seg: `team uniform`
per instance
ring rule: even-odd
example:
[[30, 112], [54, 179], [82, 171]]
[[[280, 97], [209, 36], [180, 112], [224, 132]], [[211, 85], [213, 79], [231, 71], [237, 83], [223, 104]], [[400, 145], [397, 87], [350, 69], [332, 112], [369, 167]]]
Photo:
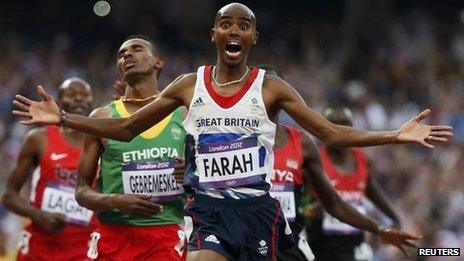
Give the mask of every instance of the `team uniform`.
[[298, 207], [303, 189], [303, 153], [301, 131], [290, 126], [282, 125], [288, 134], [287, 143], [279, 148], [274, 148], [274, 157], [275, 157], [273, 174], [271, 178], [272, 186], [270, 192], [271, 196], [279, 200], [284, 214], [293, 232], [294, 240], [299, 243], [294, 247], [286, 251], [282, 251], [278, 256], [278, 260], [312, 260], [314, 257], [307, 243], [307, 238], [306, 231], [303, 230], [304, 226], [304, 218], [298, 210]]
[[32, 183], [31, 204], [35, 207], [47, 212], [66, 214], [68, 223], [63, 230], [56, 234], [50, 234], [43, 231], [33, 223], [27, 227], [22, 234], [18, 246], [19, 250], [18, 260], [85, 260], [90, 235], [95, 228], [95, 219], [93, 219], [93, 212], [78, 205], [75, 199], [74, 195], [77, 179], [77, 168], [82, 150], [67, 143], [60, 133], [58, 127], [54, 126], [48, 126], [45, 130], [47, 138], [47, 144], [44, 152], [40, 159], [39, 167], [34, 173]]
[[[354, 249], [363, 242], [364, 236], [363, 231], [341, 222], [327, 213], [324, 213], [323, 219], [314, 219], [309, 230], [310, 238], [309, 242], [312, 250], [313, 250], [317, 260], [354, 260]], [[362, 202], [365, 197], [368, 178], [368, 160], [364, 153], [359, 149], [350, 149], [355, 159], [356, 164], [356, 168], [354, 172], [344, 174], [333, 165], [326, 150], [320, 148], [320, 153], [324, 169], [328, 177], [335, 189], [342, 199], [358, 210], [362, 214], [366, 214], [366, 209]]]
[[184, 185], [195, 190], [193, 197], [185, 206], [186, 226], [192, 225], [191, 231], [187, 231], [189, 238], [189, 251], [204, 249], [212, 250], [232, 260], [267, 260], [271, 257], [275, 257], [278, 251], [293, 246], [293, 241], [291, 231], [285, 219], [279, 202], [269, 195], [274, 160], [273, 149], [276, 126], [268, 117], [262, 97], [262, 87], [265, 71], [257, 68], [253, 68], [245, 84], [239, 92], [229, 97], [223, 97], [214, 90], [211, 84], [211, 76], [212, 66], [203, 66], [198, 69], [195, 87], [188, 114], [183, 123], [187, 133], [186, 142], [186, 169]]
[[[184, 237], [180, 227], [183, 214], [183, 187], [175, 181], [173, 174], [176, 157], [183, 157], [185, 133], [182, 124], [182, 110], [179, 108], [159, 123], [137, 136], [130, 143], [110, 140], [101, 155], [101, 168], [98, 183], [98, 192], [105, 194], [133, 194], [150, 196], [152, 201], [162, 204], [164, 211], [156, 215], [147, 218], [130, 216], [116, 209], [98, 214], [100, 222], [97, 232], [92, 235], [93, 239], [88, 253], [89, 257], [104, 260], [182, 260]], [[116, 118], [130, 116], [121, 99], [110, 103], [111, 116]]]

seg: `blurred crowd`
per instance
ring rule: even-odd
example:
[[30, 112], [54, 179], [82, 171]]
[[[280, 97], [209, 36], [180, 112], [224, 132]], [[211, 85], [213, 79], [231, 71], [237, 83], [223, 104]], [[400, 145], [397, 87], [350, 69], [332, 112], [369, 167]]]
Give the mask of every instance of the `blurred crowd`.
[[[452, 32], [444, 36], [435, 20], [425, 12], [413, 12], [388, 24], [383, 33], [388, 34], [387, 41], [381, 42], [348, 35], [335, 24], [299, 26], [297, 31], [288, 27], [275, 36], [267, 26], [263, 28], [262, 40], [252, 50], [250, 65], [269, 64], [282, 71], [287, 81], [295, 87], [311, 107], [321, 112], [327, 105], [336, 102], [345, 104], [354, 111], [356, 127], [372, 130], [388, 130], [397, 128], [421, 110], [429, 106], [433, 112], [429, 122], [451, 124], [454, 128], [455, 137], [446, 145], [440, 145], [434, 150], [425, 149], [417, 145], [392, 145], [366, 149], [375, 164], [374, 175], [393, 202], [401, 215], [404, 229], [423, 235], [421, 245], [429, 247], [464, 247], [464, 67], [464, 27], [457, 18]], [[24, 136], [28, 129], [18, 123], [18, 119], [11, 116], [13, 97], [17, 92], [36, 99], [35, 86], [42, 83], [48, 91], [54, 94], [62, 81], [69, 77], [78, 76], [88, 81], [92, 87], [96, 106], [102, 105], [109, 101], [114, 93], [112, 86], [119, 78], [116, 68], [117, 43], [109, 43], [103, 38], [92, 46], [77, 50], [76, 38], [65, 32], [58, 33], [46, 41], [36, 40], [11, 32], [0, 38], [0, 143], [0, 193], [13, 166]], [[181, 49], [162, 43], [166, 64], [160, 79], [163, 87], [180, 74], [195, 71], [197, 66], [215, 63], [213, 47], [208, 41], [208, 31], [204, 31], [204, 43], [209, 47], [197, 50], [188, 45]], [[15, 237], [20, 225], [15, 217], [8, 214], [0, 206], [1, 223], [11, 239]], [[371, 240], [378, 260], [397, 260], [399, 252], [390, 247], [383, 247], [377, 240]], [[293, 124], [289, 117], [282, 114], [281, 122]], [[388, 225], [384, 216], [377, 217]], [[9, 248], [14, 247], [14, 242], [9, 240]], [[264, 16], [261, 22], [271, 18]]]

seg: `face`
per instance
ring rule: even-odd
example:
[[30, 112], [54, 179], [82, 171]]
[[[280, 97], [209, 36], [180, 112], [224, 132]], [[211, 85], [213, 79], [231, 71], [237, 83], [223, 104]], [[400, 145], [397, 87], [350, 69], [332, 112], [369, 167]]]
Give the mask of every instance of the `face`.
[[151, 43], [143, 39], [134, 38], [127, 41], [122, 44], [118, 52], [117, 59], [117, 64], [118, 70], [121, 76], [125, 79], [131, 75], [142, 74], [153, 74], [155, 70], [163, 68], [164, 63], [162, 59], [153, 55]]
[[59, 102], [62, 108], [69, 113], [78, 114], [86, 116], [91, 112], [93, 100], [92, 94], [90, 88], [82, 83], [75, 81], [68, 84], [64, 83], [60, 88], [59, 93]]
[[227, 64], [231, 66], [238, 65], [241, 63], [246, 61], [249, 51], [252, 45], [256, 44], [258, 37], [258, 33], [255, 29], [255, 15], [246, 6], [239, 4], [231, 4], [222, 8], [217, 14], [214, 27], [211, 34], [211, 40], [215, 43], [219, 58]]

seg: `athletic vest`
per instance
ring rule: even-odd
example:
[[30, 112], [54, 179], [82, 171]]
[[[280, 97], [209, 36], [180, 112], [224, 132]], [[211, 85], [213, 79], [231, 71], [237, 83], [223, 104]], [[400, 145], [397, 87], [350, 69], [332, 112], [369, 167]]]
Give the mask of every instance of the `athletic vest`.
[[[101, 155], [101, 168], [98, 183], [98, 191], [104, 194], [135, 194], [151, 196], [152, 201], [163, 204], [164, 212], [149, 218], [144, 218], [127, 215], [116, 209], [111, 211], [99, 213], [98, 218], [104, 223], [136, 225], [140, 226], [174, 224], [180, 224], [182, 217], [183, 203], [182, 198], [183, 194], [183, 186], [175, 181], [173, 174], [173, 167], [175, 163], [175, 157], [182, 157], [183, 153], [185, 134], [182, 124], [182, 111], [180, 107], [156, 125], [137, 136], [131, 142], [122, 142], [114, 140], [109, 140]], [[130, 116], [121, 99], [110, 103], [111, 116], [115, 118]]]
[[218, 198], [241, 199], [263, 195], [269, 191], [274, 159], [273, 154], [273, 149], [276, 126], [268, 117], [262, 96], [262, 87], [265, 71], [257, 68], [253, 68], [246, 82], [240, 91], [233, 96], [225, 97], [218, 94], [211, 85], [211, 76], [212, 66], [203, 66], [198, 69], [194, 92], [184, 124], [187, 133], [186, 142], [186, 172], [185, 185], [194, 188], [196, 192]]
[[[365, 214], [366, 212], [363, 202], [366, 192], [366, 188], [368, 180], [368, 163], [367, 158], [363, 152], [359, 149], [350, 149], [355, 159], [356, 165], [356, 170], [352, 173], [348, 173], [344, 174], [337, 170], [331, 161], [325, 148], [321, 148], [320, 153], [324, 169], [329, 179], [337, 192], [345, 202], [356, 208], [360, 213]], [[362, 234], [362, 231], [347, 224], [341, 222], [327, 213], [325, 213], [322, 224], [324, 233], [328, 235], [351, 235]]]
[[67, 142], [61, 135], [57, 126], [46, 126], [47, 143], [43, 154], [40, 159], [39, 167], [33, 175], [31, 199], [33, 205], [47, 212], [65, 214], [69, 223], [58, 235], [65, 237], [76, 235], [82, 235], [86, 233], [91, 233], [94, 228], [94, 222], [92, 222], [93, 212], [79, 205], [75, 199], [75, 190], [77, 182], [77, 170], [79, 162], [79, 158], [82, 152], [81, 148], [74, 147]]
[[291, 222], [295, 220], [297, 212], [296, 199], [297, 201], [296, 189], [301, 187], [303, 183], [302, 171], [303, 157], [301, 138], [301, 133], [298, 129], [288, 126], [283, 126], [288, 134], [288, 138], [287, 142], [283, 147], [274, 149], [274, 169], [271, 178], [272, 186], [270, 192], [272, 196], [280, 201], [282, 209], [287, 220]]

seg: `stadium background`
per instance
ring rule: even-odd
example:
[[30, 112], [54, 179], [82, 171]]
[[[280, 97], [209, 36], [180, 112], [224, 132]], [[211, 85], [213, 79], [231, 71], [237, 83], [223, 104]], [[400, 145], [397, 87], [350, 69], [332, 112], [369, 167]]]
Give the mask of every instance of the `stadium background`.
[[[243, 1], [256, 13], [260, 37], [258, 44], [251, 50], [250, 65], [270, 64], [281, 70], [287, 79], [313, 108], [320, 111], [331, 102], [343, 102], [355, 111], [355, 126], [372, 130], [393, 129], [426, 106], [434, 110], [430, 121], [453, 124], [455, 136], [451, 142], [434, 150], [428, 150], [416, 145], [386, 146], [366, 149], [375, 163], [375, 176], [400, 212], [404, 229], [424, 235], [421, 246], [434, 247], [464, 247], [464, 241], [464, 45], [464, 1], [361, 0], [269, 1]], [[2, 1], [0, 15], [0, 194], [13, 165], [27, 128], [21, 126], [11, 114], [13, 96], [18, 92], [36, 98], [35, 86], [42, 83], [52, 94], [65, 78], [78, 75], [92, 84], [96, 107], [111, 99], [113, 94], [112, 84], [119, 78], [115, 68], [117, 46], [130, 34], [145, 34], [161, 45], [167, 61], [161, 77], [162, 87], [180, 74], [194, 71], [199, 65], [215, 63], [215, 53], [209, 34], [217, 9], [228, 2], [211, 0], [110, 1], [111, 11], [107, 16], [99, 17], [93, 11], [94, 1]], [[20, 225], [17, 217], [8, 213], [0, 206], [0, 225], [7, 235], [6, 249], [13, 249]], [[377, 260], [397, 260], [399, 252], [390, 247], [381, 246], [378, 241], [371, 239]], [[384, 217], [372, 210], [371, 214], [386, 222]], [[282, 122], [292, 122], [283, 115]]]

